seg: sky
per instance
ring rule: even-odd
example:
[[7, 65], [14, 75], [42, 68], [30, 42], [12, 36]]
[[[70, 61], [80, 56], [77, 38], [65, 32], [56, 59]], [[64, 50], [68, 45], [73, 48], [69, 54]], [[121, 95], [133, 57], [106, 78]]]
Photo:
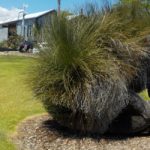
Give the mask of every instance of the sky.
[[[23, 8], [23, 4], [27, 6], [26, 11], [28, 13], [32, 13], [36, 12], [43, 11], [51, 9], [56, 9], [57, 7], [57, 0], [0, 0], [0, 21], [3, 20], [4, 20], [10, 17], [16, 16], [21, 9]], [[82, 5], [86, 2], [91, 2], [95, 1], [102, 5], [103, 1], [104, 0], [61, 0], [61, 9], [64, 10], [75, 11], [75, 9]], [[116, 2], [118, 0], [111, 0], [112, 3]]]

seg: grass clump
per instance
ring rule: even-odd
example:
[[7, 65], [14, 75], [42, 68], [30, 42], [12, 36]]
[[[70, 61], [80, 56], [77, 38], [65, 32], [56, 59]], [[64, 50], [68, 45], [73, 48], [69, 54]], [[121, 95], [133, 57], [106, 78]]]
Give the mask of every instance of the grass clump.
[[[88, 5], [83, 12], [84, 15], [80, 15], [74, 19], [70, 20], [63, 16], [54, 16], [51, 22], [46, 28], [46, 39], [48, 46], [44, 49], [42, 49], [37, 60], [37, 64], [33, 72], [33, 89], [37, 97], [39, 97], [48, 111], [53, 114], [54, 118], [64, 125], [83, 132], [94, 132], [103, 133], [107, 130], [110, 123], [128, 103], [128, 86], [142, 65], [143, 66], [142, 62], [148, 58], [148, 52], [133, 38], [135, 35], [140, 36], [140, 34], [133, 32], [125, 26], [133, 25], [135, 21], [130, 11], [132, 7], [127, 5], [118, 4], [118, 5], [109, 9], [98, 10], [94, 5]], [[125, 8], [127, 12], [127, 16], [124, 15], [122, 11]], [[136, 5], [136, 12], [141, 10]], [[135, 25], [134, 28], [139, 29], [142, 28]], [[143, 27], [143, 33], [147, 26], [149, 25]]]

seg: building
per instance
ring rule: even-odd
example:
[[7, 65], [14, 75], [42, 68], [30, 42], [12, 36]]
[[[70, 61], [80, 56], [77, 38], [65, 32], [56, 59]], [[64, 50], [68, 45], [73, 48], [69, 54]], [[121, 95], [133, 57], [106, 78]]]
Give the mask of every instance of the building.
[[[18, 14], [18, 17], [16, 18], [11, 19], [1, 22], [0, 23], [0, 42], [1, 42], [8, 39], [9, 37], [15, 33], [15, 34], [23, 36], [25, 40], [34, 40], [34, 36], [33, 32], [35, 27], [38, 26], [40, 26], [41, 29], [43, 27], [47, 19], [47, 18], [51, 18], [49, 16], [57, 12], [54, 10], [47, 10], [49, 11], [37, 12], [39, 13], [28, 14], [24, 16], [24, 24], [23, 21], [23, 16]], [[40, 35], [42, 39], [43, 34], [41, 33]]]

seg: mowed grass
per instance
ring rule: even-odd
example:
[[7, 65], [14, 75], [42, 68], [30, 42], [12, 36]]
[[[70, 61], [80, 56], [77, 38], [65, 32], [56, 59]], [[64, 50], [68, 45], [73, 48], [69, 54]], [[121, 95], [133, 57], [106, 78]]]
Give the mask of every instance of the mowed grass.
[[29, 116], [45, 112], [44, 109], [38, 100], [35, 99], [31, 90], [27, 85], [26, 81], [28, 72], [28, 69], [31, 64], [34, 63], [34, 59], [32, 58], [12, 56], [0, 56], [0, 150], [15, 150], [14, 145], [10, 142], [8, 137], [14, 132], [18, 123], [25, 118]]
[[149, 98], [148, 93], [146, 89], [145, 91], [141, 92], [140, 95], [144, 100], [150, 100], [150, 96]]

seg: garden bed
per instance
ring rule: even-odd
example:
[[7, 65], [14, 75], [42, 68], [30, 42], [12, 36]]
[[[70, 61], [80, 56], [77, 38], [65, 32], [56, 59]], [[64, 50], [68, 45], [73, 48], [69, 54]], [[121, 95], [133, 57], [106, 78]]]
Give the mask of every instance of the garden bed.
[[70, 131], [60, 126], [48, 115], [44, 114], [39, 116], [35, 116], [24, 121], [20, 124], [17, 130], [17, 134], [13, 137], [13, 139], [16, 144], [18, 149], [21, 150], [111, 150], [149, 150], [150, 148], [150, 137], [149, 135], [145, 136], [127, 137], [115, 136], [92, 137], [77, 135]]
[[18, 50], [14, 49], [4, 47], [0, 47], [0, 52], [8, 52], [12, 51], [16, 51]]

